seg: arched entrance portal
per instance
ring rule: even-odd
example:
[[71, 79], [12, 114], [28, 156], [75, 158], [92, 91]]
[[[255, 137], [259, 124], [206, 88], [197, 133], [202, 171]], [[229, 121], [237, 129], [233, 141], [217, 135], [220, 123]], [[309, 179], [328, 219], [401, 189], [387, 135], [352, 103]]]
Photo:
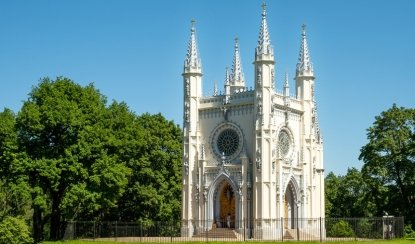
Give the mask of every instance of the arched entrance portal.
[[285, 221], [284, 226], [289, 229], [294, 229], [295, 227], [295, 223], [296, 223], [295, 219], [298, 218], [298, 207], [296, 199], [295, 189], [294, 185], [292, 181], [290, 181], [286, 188], [284, 200], [284, 215]]
[[235, 228], [236, 203], [236, 198], [235, 193], [231, 185], [224, 179], [219, 185], [216, 193], [215, 202], [216, 200], [215, 207], [215, 220], [217, 228]]

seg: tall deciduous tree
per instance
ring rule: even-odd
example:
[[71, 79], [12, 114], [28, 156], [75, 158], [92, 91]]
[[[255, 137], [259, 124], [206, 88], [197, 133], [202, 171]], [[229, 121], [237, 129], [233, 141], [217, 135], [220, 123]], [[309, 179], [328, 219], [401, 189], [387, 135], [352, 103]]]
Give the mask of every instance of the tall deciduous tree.
[[4, 109], [4, 111], [0, 113], [0, 221], [7, 216], [21, 216], [27, 218], [30, 208], [30, 188], [27, 183], [27, 176], [23, 174], [23, 169], [22, 165], [25, 161], [25, 154], [19, 152], [17, 144], [17, 134], [15, 130], [16, 116], [10, 109]]
[[[65, 223], [70, 220], [143, 220], [150, 221], [180, 219], [182, 136], [180, 128], [171, 121], [167, 121], [161, 114], [154, 115], [146, 114], [139, 116], [130, 111], [126, 104], [114, 102], [107, 106], [106, 100], [93, 85], [83, 87], [66, 78], [59, 78], [52, 80], [45, 78], [33, 89], [17, 116], [10, 109], [0, 113], [0, 199], [8, 199], [8, 202], [1, 202], [0, 216], [32, 214], [33, 234], [36, 242], [40, 241], [45, 233], [50, 233], [49, 239], [59, 239], [63, 234]], [[44, 231], [44, 226], [50, 226], [50, 231]], [[19, 191], [14, 193], [11, 189]], [[27, 206], [31, 207], [29, 212]]]
[[116, 199], [122, 192], [130, 172], [123, 162], [117, 159], [116, 155], [108, 155], [107, 146], [110, 142], [112, 133], [106, 126], [106, 119], [111, 119], [107, 116], [106, 99], [91, 85], [83, 87], [66, 78], [59, 78], [53, 81], [46, 78], [41, 81], [39, 85], [32, 90], [17, 117], [17, 128], [20, 150], [26, 153], [28, 160], [24, 166], [26, 172], [29, 177], [28, 181], [32, 189], [34, 236], [37, 242], [41, 238], [44, 214], [47, 208], [50, 208], [50, 239], [59, 239], [62, 235], [62, 219], [69, 211], [63, 207], [72, 207], [71, 202], [88, 200], [98, 205], [112, 205]]
[[152, 115], [148, 114], [144, 114], [138, 117], [137, 123], [142, 130], [144, 134], [137, 136], [146, 138], [141, 142], [135, 138], [132, 140], [131, 149], [125, 152], [124, 156], [129, 157], [128, 166], [132, 169], [133, 173], [129, 181], [128, 187], [120, 202], [120, 217], [125, 220], [137, 220], [139, 219], [148, 221], [180, 219], [181, 203], [181, 180], [182, 134], [180, 128], [171, 121], [167, 121], [161, 114]]
[[325, 181], [326, 207], [326, 217], [366, 217], [373, 216], [373, 205], [369, 195], [368, 194], [368, 187], [360, 171], [355, 168], [349, 168], [346, 175], [342, 176], [336, 176], [331, 172], [326, 176]]
[[368, 144], [362, 147], [359, 159], [363, 160], [364, 164], [362, 171], [364, 177], [370, 179], [374, 191], [381, 189], [387, 188], [387, 199], [380, 199], [388, 203], [385, 207], [384, 211], [388, 211], [390, 215], [404, 215], [406, 219], [414, 225], [415, 223], [415, 109], [411, 109], [398, 107], [394, 104], [389, 110], [383, 112], [375, 118], [374, 125], [367, 130]]

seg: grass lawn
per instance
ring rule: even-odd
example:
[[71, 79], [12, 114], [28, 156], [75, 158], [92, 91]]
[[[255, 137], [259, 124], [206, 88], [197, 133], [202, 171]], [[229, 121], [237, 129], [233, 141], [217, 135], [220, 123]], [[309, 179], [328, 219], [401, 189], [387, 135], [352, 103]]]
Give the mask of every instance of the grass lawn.
[[[371, 244], [415, 244], [415, 240], [396, 239], [394, 240], [381, 240], [359, 241], [329, 241], [325, 243], [342, 244], [351, 244], [355, 243], [364, 244], [364, 243]], [[42, 242], [42, 244], [82, 244], [86, 243], [109, 244], [114, 244], [127, 243], [124, 242], [100, 241], [72, 240], [74, 241], [68, 241], [46, 242]], [[240, 241], [238, 242], [220, 242], [210, 241], [208, 242], [175, 242], [181, 244], [205, 244], [209, 243], [216, 244], [229, 244], [236, 243], [234, 244], [245, 243]], [[285, 241], [291, 244], [314, 244], [320, 242], [305, 242], [289, 241]], [[264, 241], [262, 242], [246, 241], [246, 243], [253, 244], [260, 244], [277, 243], [275, 242], [268, 242]], [[147, 242], [149, 243], [141, 242], [127, 242], [130, 244], [150, 244], [161, 243], [159, 242]], [[164, 243], [169, 243], [168, 241]], [[280, 243], [282, 242], [276, 241]]]

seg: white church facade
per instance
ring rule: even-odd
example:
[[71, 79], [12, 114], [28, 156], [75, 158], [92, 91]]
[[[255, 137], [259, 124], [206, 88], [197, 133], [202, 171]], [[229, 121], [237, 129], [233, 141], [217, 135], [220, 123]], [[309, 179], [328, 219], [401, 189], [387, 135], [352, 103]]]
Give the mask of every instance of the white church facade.
[[[264, 239], [276, 238], [283, 232], [278, 230], [301, 228], [324, 216], [324, 193], [323, 142], [317, 116], [317, 109], [314, 91], [315, 80], [313, 67], [308, 49], [306, 32], [304, 26], [301, 35], [300, 52], [295, 74], [295, 88], [289, 87], [287, 74], [283, 83], [275, 80], [275, 59], [267, 24], [265, 5], [263, 6], [262, 17], [258, 42], [255, 49], [254, 68], [254, 89], [247, 89], [244, 75], [241, 66], [238, 40], [235, 41], [232, 69], [226, 72], [223, 91], [219, 92], [215, 85], [214, 95], [202, 96], [202, 68], [197, 46], [195, 26], [192, 24], [188, 49], [183, 69], [184, 107], [183, 147], [182, 236], [191, 237], [213, 228], [229, 227], [235, 230], [250, 229], [250, 237]], [[297, 218], [307, 218], [311, 221], [298, 223]], [[281, 86], [281, 93], [276, 89]], [[295, 95], [290, 95], [292, 90]]]

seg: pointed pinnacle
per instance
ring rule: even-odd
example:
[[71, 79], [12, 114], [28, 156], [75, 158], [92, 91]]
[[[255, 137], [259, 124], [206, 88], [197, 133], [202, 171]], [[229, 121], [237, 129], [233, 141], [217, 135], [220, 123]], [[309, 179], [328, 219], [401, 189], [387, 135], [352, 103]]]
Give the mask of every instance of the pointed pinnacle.
[[313, 75], [313, 67], [310, 56], [308, 48], [306, 32], [306, 26], [304, 23], [302, 26], [302, 32], [301, 36], [302, 36], [300, 51], [296, 70], [296, 76], [301, 75], [305, 73], [308, 73], [308, 75]]
[[195, 68], [200, 69], [201, 67], [201, 63], [199, 57], [196, 40], [195, 27], [195, 21], [193, 18], [191, 21], [191, 34], [188, 46], [188, 48], [185, 63], [185, 68]]
[[271, 42], [268, 30], [266, 16], [266, 5], [264, 2], [262, 5], [262, 18], [260, 31], [259, 36], [259, 38], [256, 50], [257, 55], [264, 54], [273, 54], [272, 45], [271, 47]]

